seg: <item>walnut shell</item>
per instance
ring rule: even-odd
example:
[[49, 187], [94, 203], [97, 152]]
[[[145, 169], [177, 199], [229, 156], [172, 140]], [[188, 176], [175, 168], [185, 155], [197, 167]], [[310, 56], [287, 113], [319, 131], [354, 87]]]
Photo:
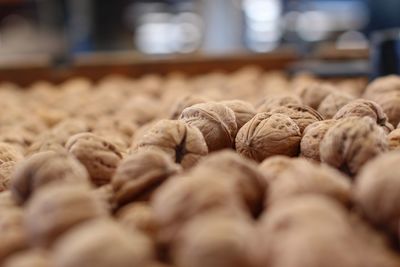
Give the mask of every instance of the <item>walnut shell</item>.
[[386, 136], [382, 128], [377, 125], [371, 118], [367, 117], [360, 118], [356, 117], [350, 117], [338, 121], [335, 125], [330, 128], [325, 135], [320, 144], [320, 151], [321, 161], [348, 173], [352, 175], [356, 174], [363, 165], [369, 160], [387, 150], [388, 146]]
[[173, 104], [172, 108], [169, 113], [171, 115], [167, 116], [170, 117], [168, 118], [174, 120], [179, 118], [183, 110], [186, 108], [193, 106], [193, 105], [207, 102], [207, 99], [201, 96], [194, 95], [190, 94], [191, 95], [187, 95], [180, 98]]
[[100, 137], [90, 133], [82, 133], [70, 137], [66, 145], [67, 150], [79, 160], [86, 168], [94, 185], [100, 186], [109, 182], [122, 158], [122, 155], [115, 145]]
[[151, 261], [154, 256], [154, 249], [149, 239], [144, 235], [137, 231], [136, 233], [126, 231], [117, 224], [108, 220], [92, 220], [73, 229], [61, 238], [57, 243], [54, 250], [54, 267], [88, 267], [92, 266], [101, 267], [108, 267], [113, 266], [118, 267], [145, 266]]
[[7, 259], [4, 263], [3, 267], [50, 267], [52, 266], [50, 256], [45, 251], [39, 250], [29, 250], [25, 251], [19, 252], [11, 256], [7, 258]]
[[253, 106], [249, 103], [241, 100], [229, 100], [227, 101], [223, 101], [219, 102], [230, 108], [235, 114], [237, 127], [238, 130], [246, 123], [255, 116], [257, 112]]
[[302, 104], [301, 99], [295, 95], [289, 94], [282, 94], [278, 95], [274, 95], [267, 97], [260, 102], [256, 107], [258, 113], [266, 112], [270, 112], [274, 109], [278, 107], [285, 106], [289, 104], [298, 104], [298, 105]]
[[266, 158], [271, 156], [278, 155], [296, 156], [298, 154], [301, 137], [300, 129], [294, 121], [289, 116], [282, 114], [260, 113], [242, 127], [239, 131], [236, 138], [236, 151], [240, 154], [260, 162]]
[[331, 93], [338, 90], [332, 85], [327, 83], [313, 83], [311, 84], [299, 87], [295, 89], [297, 94], [298, 94], [304, 104], [314, 109], [318, 109], [319, 106], [322, 101]]
[[400, 77], [397, 75], [391, 75], [387, 76], [376, 79], [368, 85], [364, 93], [363, 97], [369, 99], [374, 99], [378, 96], [392, 93], [393, 92], [400, 92]]
[[353, 100], [354, 98], [350, 95], [342, 93], [334, 92], [336, 93], [331, 93], [324, 98], [320, 104], [318, 108], [318, 112], [326, 119], [330, 119], [334, 117], [337, 112], [344, 106]]
[[264, 179], [266, 180], [267, 184], [269, 184], [279, 177], [283, 171], [284, 172], [293, 162], [294, 158], [291, 158], [286, 156], [276, 155], [278, 156], [274, 156], [267, 158], [258, 165], [258, 168], [263, 175]]
[[400, 149], [400, 129], [396, 129], [389, 133], [387, 137], [388, 139], [389, 150], [396, 150]]
[[388, 120], [391, 124], [396, 125], [400, 122], [400, 91], [398, 92], [388, 93], [377, 97], [373, 99], [380, 105], [387, 116]]
[[11, 175], [14, 170], [17, 163], [23, 159], [23, 155], [22, 155], [21, 151], [14, 146], [9, 144], [0, 142], [0, 192], [5, 190], [9, 188], [10, 178], [11, 180]]
[[32, 198], [28, 203], [25, 216], [25, 225], [31, 243], [37, 246], [49, 246], [62, 234], [66, 232], [73, 227], [85, 221], [98, 217], [106, 216], [107, 212], [103, 203], [97, 198], [93, 192], [84, 187], [68, 185], [64, 185], [60, 187], [56, 186], [51, 186], [43, 188], [36, 194]]
[[29, 246], [26, 235], [25, 231], [24, 231], [20, 229], [10, 229], [6, 231], [2, 231], [2, 233], [0, 241], [0, 264], [8, 257], [14, 253], [27, 249]]
[[183, 168], [189, 168], [196, 164], [201, 157], [205, 156], [208, 152], [207, 145], [200, 131], [195, 127], [189, 125], [182, 121], [174, 120], [161, 120], [152, 126], [137, 142], [137, 151], [143, 151], [155, 149], [162, 151], [169, 155], [174, 162], [181, 164]]
[[209, 152], [225, 148], [233, 147], [237, 131], [237, 127], [235, 114], [231, 109], [220, 103], [212, 102], [205, 103], [197, 104], [183, 110], [180, 118], [188, 124], [198, 128], [202, 133], [207, 144]]
[[320, 161], [320, 144], [327, 131], [336, 123], [336, 120], [325, 120], [323, 121], [319, 121], [314, 123], [307, 126], [303, 133], [303, 136], [301, 140], [300, 147], [300, 155], [303, 157], [314, 160], [318, 162]]
[[38, 189], [49, 185], [65, 183], [69, 184], [90, 185], [89, 179], [89, 175], [84, 166], [77, 160], [73, 157], [65, 153], [58, 153], [50, 151], [35, 154], [18, 164], [12, 176], [10, 189], [16, 202], [23, 205]]
[[115, 193], [114, 198], [118, 205], [123, 205], [139, 199], [148, 199], [155, 190], [169, 177], [180, 172], [180, 166], [174, 163], [167, 155], [160, 151], [155, 150], [153, 151], [146, 151], [131, 155], [123, 160], [116, 170], [111, 182]]

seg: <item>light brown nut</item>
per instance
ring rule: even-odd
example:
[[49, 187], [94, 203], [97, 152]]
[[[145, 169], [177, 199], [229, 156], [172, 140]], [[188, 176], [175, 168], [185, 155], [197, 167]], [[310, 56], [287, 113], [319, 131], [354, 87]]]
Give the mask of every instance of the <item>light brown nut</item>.
[[325, 120], [323, 121], [319, 121], [314, 123], [307, 126], [303, 133], [303, 136], [301, 140], [300, 147], [300, 155], [303, 157], [314, 160], [318, 162], [320, 161], [320, 143], [328, 130], [337, 122], [334, 120]]
[[119, 117], [128, 117], [139, 125], [142, 125], [155, 119], [160, 115], [160, 106], [158, 102], [153, 98], [143, 95], [136, 95], [127, 101], [120, 109], [118, 113]]
[[350, 117], [338, 121], [335, 125], [330, 128], [325, 135], [320, 144], [320, 151], [321, 161], [339, 169], [352, 175], [356, 174], [366, 162], [379, 154], [388, 150], [388, 146], [386, 136], [383, 129], [376, 124], [371, 118], [367, 117], [360, 118], [356, 117]]
[[283, 106], [272, 109], [270, 113], [279, 113], [284, 114], [288, 116], [299, 126], [301, 134], [302, 132], [303, 134], [304, 129], [309, 125], [317, 121], [322, 121], [323, 117], [315, 110], [305, 105], [299, 104], [289, 104], [284, 106]]
[[262, 211], [264, 196], [267, 190], [267, 184], [262, 174], [258, 169], [256, 164], [250, 160], [239, 155], [232, 150], [221, 150], [223, 151], [215, 152], [204, 158], [195, 168], [191, 170], [191, 174], [202, 177], [212, 176], [216, 179], [221, 179], [225, 178], [232, 182], [235, 190], [244, 203], [255, 217]]
[[389, 93], [377, 97], [373, 99], [381, 106], [383, 110], [386, 114], [390, 123], [394, 125], [397, 125], [400, 121], [400, 91], [397, 92]]
[[365, 117], [369, 117], [375, 121], [379, 125], [384, 128], [387, 133], [393, 130], [393, 126], [388, 122], [388, 119], [382, 108], [375, 102], [368, 100], [362, 99], [358, 99], [351, 102], [344, 106], [337, 112], [333, 118], [337, 120], [344, 118], [353, 117], [358, 117], [360, 118]]
[[289, 94], [282, 94], [278, 95], [274, 95], [267, 97], [260, 102], [256, 107], [258, 113], [266, 112], [270, 112], [274, 109], [278, 107], [285, 106], [289, 104], [302, 104], [301, 99], [295, 95]]
[[300, 129], [294, 121], [289, 116], [282, 114], [260, 113], [242, 127], [239, 131], [236, 138], [236, 151], [240, 154], [260, 162], [271, 156], [278, 155], [296, 156], [298, 154], [301, 137]]
[[106, 140], [105, 139], [90, 133], [83, 133], [71, 136], [66, 144], [67, 150], [79, 160], [86, 168], [90, 176], [91, 180], [95, 185], [100, 186], [109, 182], [122, 158], [122, 155], [115, 145]]
[[154, 256], [154, 250], [149, 239], [138, 231], [135, 233], [125, 230], [117, 224], [108, 220], [94, 220], [83, 224], [73, 229], [61, 238], [57, 243], [54, 250], [54, 267], [90, 267], [94, 266], [99, 267], [108, 267], [112, 266], [119, 267], [146, 266]]
[[333, 92], [326, 96], [320, 104], [318, 108], [318, 112], [326, 119], [330, 119], [334, 117], [337, 112], [344, 106], [350, 102], [354, 99], [351, 95], [346, 94], [337, 92]]
[[90, 128], [88, 124], [84, 120], [78, 119], [66, 119], [68, 120], [64, 120], [57, 124], [51, 129], [51, 133], [59, 140], [61, 145], [65, 145], [65, 144], [70, 136], [80, 133], [82, 133], [90, 131]]
[[173, 120], [179, 118], [183, 110], [186, 108], [193, 106], [193, 105], [207, 102], [207, 99], [201, 96], [190, 94], [189, 95], [183, 96], [176, 100], [174, 104], [173, 104], [168, 117]]
[[114, 199], [119, 206], [138, 200], [148, 200], [154, 191], [167, 179], [171, 176], [177, 174], [181, 169], [179, 165], [175, 163], [163, 152], [155, 150], [150, 150], [136, 153], [124, 159], [118, 167], [111, 181], [114, 192]]
[[337, 87], [336, 89], [333, 85], [326, 83], [314, 83], [307, 85], [295, 88], [297, 94], [301, 99], [303, 103], [304, 104], [314, 109], [318, 109], [318, 108], [320, 104], [324, 99], [327, 96], [331, 93], [337, 91]]
[[0, 192], [0, 209], [7, 208], [17, 208], [18, 206], [13, 197], [10, 190], [5, 190], [7, 191]]
[[255, 116], [257, 112], [253, 106], [249, 103], [241, 100], [230, 100], [226, 101], [221, 101], [221, 103], [225, 105], [229, 108], [235, 113], [237, 128], [238, 130], [246, 123]]
[[180, 118], [188, 124], [198, 128], [202, 133], [206, 142], [210, 152], [221, 149], [233, 147], [237, 130], [235, 114], [231, 109], [222, 104], [214, 102], [209, 102], [205, 103], [197, 104], [183, 110]]
[[96, 198], [95, 194], [87, 188], [74, 185], [64, 185], [62, 186], [51, 186], [41, 189], [28, 203], [25, 216], [25, 224], [31, 244], [41, 247], [46, 247], [52, 245], [55, 240], [61, 235], [82, 222], [98, 217], [102, 217], [108, 215], [104, 205], [100, 200]]
[[7, 259], [4, 263], [3, 267], [50, 267], [53, 265], [52, 264], [49, 253], [45, 251], [41, 250], [37, 250], [31, 249], [33, 250], [28, 250], [16, 253], [13, 255], [7, 258]]
[[176, 266], [185, 267], [229, 267], [233, 266], [242, 267], [247, 267], [251, 266], [251, 257], [248, 249], [253, 239], [253, 227], [245, 220], [233, 220], [229, 218], [217, 215], [211, 216], [201, 216], [191, 222], [185, 227], [174, 245], [171, 253]]
[[18, 164], [12, 176], [11, 181], [10, 189], [16, 202], [23, 205], [38, 189], [49, 185], [58, 184], [72, 184], [89, 186], [90, 185], [88, 173], [83, 165], [73, 157], [65, 153], [60, 153], [49, 151], [35, 154]]
[[23, 155], [22, 155], [21, 151], [14, 146], [6, 143], [0, 142], [0, 192], [8, 189], [11, 177], [12, 172], [14, 171], [15, 167], [16, 164], [23, 159]]
[[102, 202], [108, 211], [113, 211], [116, 205], [114, 199], [114, 191], [111, 183], [109, 183], [92, 189], [97, 199]]
[[155, 124], [149, 129], [146, 132], [137, 142], [137, 151], [155, 150], [160, 150], [166, 153], [175, 162], [182, 165], [183, 168], [188, 168], [194, 165], [204, 156], [208, 153], [207, 145], [202, 134], [198, 129], [187, 124], [183, 121], [175, 120], [161, 120]]
[[29, 246], [27, 239], [26, 232], [21, 229], [10, 229], [6, 231], [2, 231], [2, 233], [0, 241], [0, 264], [8, 257], [14, 253], [21, 251], [28, 248]]
[[397, 206], [400, 200], [400, 196], [399, 167], [400, 155], [398, 151], [394, 151], [382, 155], [367, 163], [356, 177], [354, 189], [355, 201], [370, 221], [377, 225], [386, 227], [393, 233], [397, 233], [400, 220], [400, 210]]
[[351, 183], [349, 179], [334, 169], [327, 166], [321, 165], [299, 158], [292, 161], [290, 165], [270, 184], [269, 192], [267, 201], [269, 206], [273, 202], [281, 201], [287, 198], [300, 195], [313, 194], [324, 195], [336, 200], [346, 206], [350, 204], [351, 200]]
[[388, 139], [389, 150], [396, 150], [400, 149], [400, 129], [396, 129], [389, 133], [387, 137]]
[[276, 155], [278, 156], [274, 156], [267, 158], [258, 165], [258, 168], [262, 174], [264, 179], [266, 180], [267, 184], [271, 183], [280, 176], [282, 172], [286, 170], [292, 163], [294, 159], [286, 156]]
[[396, 75], [391, 75], [387, 76], [376, 79], [368, 85], [364, 93], [363, 97], [369, 99], [374, 99], [379, 96], [392, 93], [395, 92], [400, 92], [400, 77]]

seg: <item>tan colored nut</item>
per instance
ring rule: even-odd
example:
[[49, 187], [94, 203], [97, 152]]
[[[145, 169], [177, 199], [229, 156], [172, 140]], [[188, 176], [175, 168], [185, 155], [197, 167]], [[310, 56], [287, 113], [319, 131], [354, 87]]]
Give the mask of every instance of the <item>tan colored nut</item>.
[[230, 218], [216, 215], [210, 216], [208, 215], [195, 219], [184, 228], [173, 248], [171, 253], [173, 258], [173, 262], [178, 266], [183, 267], [229, 267], [233, 266], [242, 267], [247, 267], [251, 266], [251, 257], [248, 250], [253, 239], [253, 229], [246, 220], [233, 220]]
[[278, 95], [273, 95], [269, 97], [267, 97], [263, 100], [256, 106], [258, 114], [259, 113], [266, 112], [270, 112], [274, 109], [278, 107], [285, 106], [289, 104], [298, 104], [298, 105], [302, 104], [301, 99], [295, 95], [289, 94], [282, 94]]
[[376, 79], [371, 83], [368, 85], [364, 93], [363, 97], [369, 99], [375, 99], [377, 96], [382, 95], [389, 94], [395, 92], [400, 92], [400, 77], [396, 75], [390, 75], [388, 76]]
[[116, 205], [115, 206], [114, 195], [114, 191], [111, 183], [109, 183], [92, 189], [94, 194], [95, 194], [96, 198], [102, 202], [108, 211], [113, 211]]
[[258, 169], [262, 174], [268, 185], [269, 184], [271, 183], [280, 176], [282, 172], [286, 170], [292, 163], [294, 159], [286, 156], [276, 155], [278, 156], [274, 156], [267, 158], [258, 165]]
[[66, 145], [65, 144], [70, 136], [80, 133], [88, 132], [90, 130], [89, 126], [84, 120], [76, 119], [68, 119], [62, 121], [56, 125], [51, 129], [52, 134], [57, 137], [60, 141], [61, 146], [62, 145]]
[[19, 252], [11, 256], [7, 258], [7, 259], [4, 263], [3, 267], [50, 267], [52, 266], [50, 257], [47, 252], [40, 250], [29, 250], [25, 251]]
[[121, 152], [117, 149], [115, 145], [100, 137], [90, 133], [82, 133], [70, 137], [66, 145], [67, 150], [79, 160], [86, 168], [93, 183], [98, 186], [109, 183], [116, 169], [122, 158]]
[[154, 99], [150, 97], [143, 95], [138, 95], [128, 100], [124, 105], [123, 105], [118, 113], [120, 117], [129, 117], [135, 122], [139, 125], [142, 125], [155, 119], [159, 116], [160, 110], [160, 106], [158, 102]]
[[1, 236], [0, 243], [0, 264], [8, 257], [14, 253], [21, 251], [28, 248], [29, 246], [28, 242], [27, 241], [26, 232], [21, 229], [11, 229], [7, 231], [3, 231]]
[[303, 134], [304, 129], [309, 125], [315, 122], [324, 120], [323, 119], [323, 117], [315, 110], [305, 105], [300, 104], [287, 104], [289, 105], [278, 107], [276, 108], [271, 110], [271, 113], [279, 113], [284, 114], [288, 116], [299, 126], [301, 134], [302, 132]]
[[292, 161], [289, 167], [280, 174], [278, 178], [271, 183], [268, 198], [268, 204], [283, 200], [290, 197], [308, 194], [318, 194], [327, 196], [338, 201], [346, 206], [351, 203], [351, 183], [349, 179], [334, 169], [327, 166], [317, 164], [299, 158]]
[[400, 193], [399, 171], [398, 173], [400, 156], [398, 151], [388, 153], [384, 154], [367, 163], [361, 170], [359, 174], [356, 178], [354, 190], [355, 199], [356, 203], [361, 209], [370, 221], [379, 226], [385, 226], [393, 233], [397, 233], [400, 220], [400, 212], [397, 205], [400, 200]]
[[389, 133], [387, 137], [388, 139], [389, 150], [396, 150], [400, 149], [400, 129], [396, 129]]
[[136, 153], [124, 159], [118, 167], [112, 179], [112, 185], [115, 193], [114, 198], [118, 205], [123, 205], [136, 200], [147, 200], [158, 187], [167, 179], [171, 176], [176, 174], [181, 170], [180, 166], [175, 163], [163, 152], [155, 150], [150, 150]]
[[318, 108], [318, 112], [326, 119], [330, 119], [334, 117], [337, 112], [344, 106], [350, 102], [354, 99], [351, 95], [346, 94], [337, 92], [333, 92], [335, 93], [331, 93], [323, 99]]
[[379, 154], [388, 150], [387, 138], [382, 128], [377, 125], [371, 118], [367, 117], [360, 118], [356, 117], [350, 117], [338, 121], [335, 125], [330, 128], [325, 135], [320, 144], [320, 151], [321, 161], [339, 169], [352, 175], [356, 174], [366, 162]]
[[254, 107], [249, 103], [241, 100], [230, 100], [226, 101], [222, 101], [221, 103], [225, 105], [232, 110], [235, 114], [236, 119], [237, 129], [239, 129], [246, 123], [255, 116], [257, 112], [256, 111]]
[[11, 177], [12, 172], [13, 172], [16, 164], [23, 159], [23, 155], [22, 155], [21, 151], [14, 146], [6, 143], [1, 143], [0, 141], [0, 192], [8, 189]]
[[303, 136], [301, 140], [300, 147], [300, 155], [303, 157], [314, 160], [318, 162], [320, 161], [320, 144], [327, 131], [336, 123], [336, 120], [325, 120], [323, 121], [319, 121], [314, 123], [307, 126], [303, 133]]
[[175, 162], [181, 164], [183, 168], [189, 168], [196, 164], [203, 156], [207, 155], [208, 151], [207, 145], [202, 134], [198, 129], [187, 124], [183, 121], [173, 120], [161, 120], [150, 128], [137, 142], [137, 150], [140, 151], [152, 150], [154, 149], [163, 151]]
[[294, 121], [289, 116], [282, 114], [260, 113], [242, 127], [239, 131], [236, 138], [236, 151], [240, 154], [260, 162], [271, 156], [278, 155], [296, 156], [298, 154], [301, 137], [300, 129]]
[[338, 90], [333, 85], [326, 83], [314, 83], [308, 85], [302, 86], [295, 89], [297, 94], [302, 100], [303, 104], [309, 106], [314, 109], [318, 109], [319, 106], [322, 101], [331, 93]]
[[112, 266], [119, 267], [146, 266], [154, 256], [154, 250], [149, 239], [138, 231], [135, 233], [126, 231], [117, 224], [108, 220], [94, 220], [83, 224], [73, 229], [61, 238], [57, 243], [54, 250], [54, 267], [90, 267], [94, 266], [99, 267], [108, 267]]
[[0, 209], [7, 208], [16, 208], [18, 207], [17, 204], [14, 199], [12, 195], [10, 190], [5, 190], [7, 191], [0, 192]]
[[49, 151], [35, 154], [18, 164], [12, 176], [11, 181], [10, 189], [16, 202], [23, 205], [39, 188], [54, 184], [67, 184], [90, 185], [88, 173], [83, 165], [73, 157], [65, 153], [58, 153]]
[[368, 100], [362, 99], [358, 99], [351, 102], [344, 106], [337, 112], [333, 118], [337, 120], [344, 118], [353, 117], [358, 117], [360, 118], [365, 117], [369, 117], [375, 121], [376, 123], [384, 128], [387, 133], [393, 130], [393, 126], [388, 122], [388, 118], [381, 107], [375, 102]]
[[185, 109], [182, 113], [180, 118], [190, 125], [198, 128], [202, 133], [206, 142], [210, 152], [221, 149], [233, 147], [237, 130], [235, 114], [231, 109], [222, 104], [214, 102], [208, 102], [206, 103], [197, 104]]
[[397, 125], [400, 121], [400, 91], [397, 92], [389, 93], [377, 97], [373, 99], [381, 106], [383, 110], [386, 114], [390, 123], [394, 125]]
[[262, 174], [258, 169], [256, 164], [250, 160], [239, 155], [232, 150], [223, 150], [218, 152], [215, 152], [204, 158], [191, 172], [191, 174], [202, 177], [211, 176], [222, 179], [225, 178], [232, 182], [236, 191], [242, 199], [244, 203], [249, 209], [253, 215], [257, 216], [262, 211], [264, 196], [267, 190], [267, 184], [264, 179]]
[[201, 96], [195, 95], [190, 94], [182, 97], [177, 100], [176, 101], [173, 105], [169, 113], [169, 119], [178, 119], [184, 109], [193, 106], [193, 105], [207, 102], [207, 99]]
[[59, 236], [75, 226], [85, 221], [98, 217], [102, 217], [107, 215], [106, 209], [103, 203], [97, 198], [93, 192], [84, 187], [69, 185], [60, 186], [51, 186], [41, 189], [28, 203], [25, 216], [25, 225], [31, 243], [36, 246], [50, 246]]

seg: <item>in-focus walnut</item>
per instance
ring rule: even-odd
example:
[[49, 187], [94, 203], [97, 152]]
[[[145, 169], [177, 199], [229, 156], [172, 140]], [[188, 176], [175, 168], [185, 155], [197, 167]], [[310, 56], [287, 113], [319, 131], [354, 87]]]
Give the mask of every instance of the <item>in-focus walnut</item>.
[[400, 191], [399, 168], [400, 153], [398, 151], [394, 151], [382, 155], [367, 163], [361, 170], [359, 174], [356, 178], [354, 189], [355, 201], [370, 221], [379, 226], [385, 226], [393, 233], [397, 233], [400, 220], [400, 210], [397, 205], [400, 203]]
[[14, 170], [16, 164], [23, 159], [23, 155], [22, 155], [21, 151], [14, 146], [3, 142], [0, 142], [0, 192], [5, 190], [9, 188], [9, 186], [11, 175]]
[[186, 108], [193, 106], [193, 105], [207, 102], [207, 99], [201, 96], [195, 95], [190, 94], [182, 97], [177, 100], [176, 101], [173, 105], [169, 113], [169, 118], [174, 120], [179, 118], [183, 110]]
[[172, 161], [163, 151], [153, 150], [149, 151], [142, 151], [125, 158], [118, 167], [112, 179], [112, 184], [114, 192], [114, 199], [119, 206], [123, 205], [136, 200], [148, 200], [154, 191], [167, 179], [171, 176], [180, 172], [180, 166]]
[[317, 111], [310, 107], [302, 104], [290, 104], [283, 106], [272, 109], [270, 113], [279, 113], [284, 114], [288, 116], [299, 126], [301, 134], [302, 132], [303, 134], [304, 129], [309, 125], [315, 122], [324, 120], [323, 119], [323, 118]]
[[302, 100], [303, 104], [309, 106], [314, 109], [318, 109], [319, 106], [322, 101], [331, 93], [337, 91], [337, 87], [336, 89], [333, 85], [326, 83], [314, 83], [312, 84], [311, 84], [295, 88], [296, 92]]
[[388, 134], [387, 139], [388, 137], [388, 141], [389, 149], [392, 150], [396, 150], [400, 149], [400, 129], [396, 129], [394, 130]]
[[213, 153], [206, 157], [191, 171], [191, 175], [202, 177], [210, 176], [221, 179], [225, 178], [233, 183], [235, 190], [242, 199], [244, 203], [249, 209], [254, 216], [257, 216], [263, 208], [263, 204], [264, 196], [267, 190], [267, 184], [264, 179], [262, 174], [258, 169], [256, 164], [250, 160], [239, 155], [232, 150], [225, 150]]
[[211, 102], [197, 104], [183, 110], [180, 118], [190, 125], [198, 128], [202, 133], [206, 142], [210, 152], [221, 149], [233, 147], [237, 130], [235, 114], [231, 109], [221, 103]]
[[28, 250], [16, 253], [12, 256], [8, 257], [4, 263], [3, 267], [50, 267], [52, 266], [50, 256], [46, 251], [35, 249], [31, 249], [33, 250]]
[[314, 123], [307, 126], [303, 133], [303, 136], [301, 140], [300, 147], [300, 155], [303, 157], [314, 160], [318, 162], [320, 161], [320, 143], [328, 130], [336, 123], [336, 120], [325, 120], [323, 121], [319, 121]]
[[145, 266], [154, 258], [154, 249], [149, 239], [144, 235], [138, 231], [134, 233], [131, 231], [126, 231], [116, 223], [110, 220], [94, 220], [85, 223], [73, 229], [65, 235], [60, 238], [55, 247], [53, 256], [54, 260], [54, 267], [90, 267], [94, 266], [99, 267], [108, 267], [113, 266], [118, 267]]
[[280, 94], [278, 95], [274, 95], [267, 97], [263, 100], [256, 106], [257, 110], [258, 113], [265, 112], [269, 112], [274, 109], [278, 107], [285, 106], [289, 104], [298, 104], [298, 105], [302, 104], [301, 99], [295, 95], [289, 94]]
[[318, 112], [326, 119], [330, 119], [334, 117], [337, 112], [344, 106], [353, 100], [354, 98], [350, 95], [343, 93], [337, 92], [333, 92], [335, 93], [331, 93], [323, 99], [318, 108]]
[[105, 139], [90, 133], [82, 133], [70, 137], [66, 145], [66, 147], [70, 153], [76, 157], [86, 168], [94, 185], [100, 186], [109, 182], [122, 158], [122, 155], [115, 145]]
[[380, 127], [369, 117], [357, 118], [359, 117], [348, 117], [340, 120], [327, 131], [320, 144], [320, 151], [321, 161], [339, 169], [352, 175], [356, 174], [363, 165], [369, 160], [381, 153], [387, 151], [388, 147], [387, 139], [384, 130]]
[[189, 168], [196, 164], [201, 157], [205, 156], [208, 152], [207, 144], [201, 132], [195, 127], [191, 126], [180, 120], [161, 120], [150, 128], [137, 142], [137, 150], [140, 151], [152, 150], [154, 149], [163, 151], [170, 156], [173, 161], [182, 165], [183, 168]]
[[77, 225], [83, 222], [94, 218], [107, 216], [107, 212], [103, 202], [96, 198], [94, 192], [85, 187], [73, 185], [65, 185], [61, 186], [51, 186], [43, 188], [36, 194], [32, 198], [28, 203], [25, 215], [25, 224], [31, 244], [41, 247], [51, 246], [58, 237]]
[[294, 156], [298, 155], [301, 136], [300, 130], [296, 123], [287, 115], [278, 113], [274, 114], [268, 113], [260, 113], [242, 127], [239, 131], [236, 138], [236, 151], [240, 154], [260, 162], [269, 156], [280, 155]]
[[393, 125], [390, 124], [386, 115], [382, 108], [375, 102], [369, 100], [363, 99], [358, 99], [349, 103], [344, 106], [337, 112], [333, 118], [337, 120], [344, 118], [353, 117], [358, 117], [360, 118], [365, 117], [369, 117], [372, 119], [386, 131], [387, 133], [393, 130]]
[[77, 160], [73, 157], [65, 153], [58, 153], [49, 151], [51, 152], [43, 152], [35, 154], [18, 164], [13, 174], [12, 175], [10, 189], [16, 202], [23, 205], [39, 188], [54, 184], [76, 184], [89, 186], [89, 176], [84, 166]]
[[262, 174], [267, 183], [268, 184], [269, 184], [279, 177], [279, 175], [289, 167], [292, 163], [294, 159], [286, 156], [276, 155], [278, 156], [273, 156], [268, 158], [261, 162], [258, 166], [258, 168]]
[[217, 215], [206, 215], [195, 219], [186, 226], [185, 226], [174, 245], [171, 252], [173, 260], [176, 266], [185, 267], [230, 267], [234, 266], [241, 267], [247, 267], [251, 266], [251, 258], [248, 249], [253, 241], [253, 227], [245, 220], [233, 220], [229, 218]]
[[229, 100], [227, 101], [222, 101], [221, 103], [225, 105], [233, 111], [234, 111], [236, 119], [237, 128], [238, 130], [246, 123], [255, 116], [257, 112], [253, 106], [249, 103], [241, 100]]

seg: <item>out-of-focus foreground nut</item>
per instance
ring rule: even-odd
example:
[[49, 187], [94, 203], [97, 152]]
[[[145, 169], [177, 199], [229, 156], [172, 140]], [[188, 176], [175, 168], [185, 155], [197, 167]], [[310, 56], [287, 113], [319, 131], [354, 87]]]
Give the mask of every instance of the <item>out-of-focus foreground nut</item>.
[[15, 254], [7, 258], [7, 259], [4, 263], [3, 267], [51, 267], [52, 263], [50, 257], [47, 252], [40, 250], [26, 250], [28, 251], [23, 251]]

